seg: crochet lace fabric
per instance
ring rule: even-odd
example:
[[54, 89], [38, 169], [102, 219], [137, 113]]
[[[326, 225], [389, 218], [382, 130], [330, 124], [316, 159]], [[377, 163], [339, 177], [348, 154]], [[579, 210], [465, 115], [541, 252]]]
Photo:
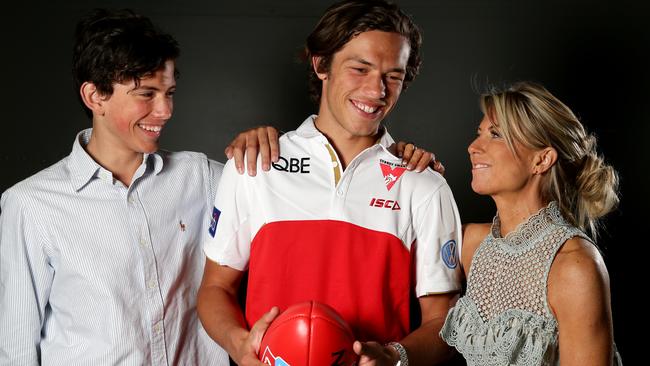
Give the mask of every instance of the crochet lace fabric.
[[504, 238], [500, 238], [500, 222], [498, 216], [494, 219], [491, 232], [481, 245], [473, 259], [469, 277], [467, 295], [474, 300], [482, 319], [486, 321], [509, 309], [523, 310], [548, 319], [553, 318], [546, 300], [547, 277], [556, 252], [565, 241], [574, 236], [585, 236], [582, 232], [568, 225], [561, 216], [556, 204], [552, 202], [549, 206], [530, 217]]
[[557, 251], [566, 240], [576, 236], [587, 238], [585, 234], [565, 221], [562, 217], [556, 203], [552, 202], [505, 237], [500, 237], [500, 222], [498, 216], [493, 220], [492, 231], [480, 245], [473, 257], [468, 280], [467, 292], [450, 312], [441, 332], [442, 338], [461, 352], [470, 365], [554, 365], [557, 359], [557, 323], [547, 303], [546, 285], [551, 265]]

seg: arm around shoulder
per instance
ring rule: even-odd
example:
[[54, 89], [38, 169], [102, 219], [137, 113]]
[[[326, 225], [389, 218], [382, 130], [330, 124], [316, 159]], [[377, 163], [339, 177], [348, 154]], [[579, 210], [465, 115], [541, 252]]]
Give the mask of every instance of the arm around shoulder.
[[610, 300], [609, 277], [603, 259], [592, 243], [580, 238], [574, 238], [567, 241], [559, 251], [552, 265], [548, 281], [548, 300], [552, 310], [558, 322], [559, 334], [560, 362], [563, 366], [572, 365], [612, 365], [613, 339], [612, 320]]

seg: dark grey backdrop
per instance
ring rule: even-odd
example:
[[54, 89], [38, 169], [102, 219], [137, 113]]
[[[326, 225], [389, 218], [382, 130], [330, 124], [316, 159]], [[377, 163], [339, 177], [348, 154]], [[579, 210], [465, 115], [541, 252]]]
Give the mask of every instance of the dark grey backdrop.
[[[582, 1], [578, 2], [449, 0], [442, 1], [400, 0], [403, 9], [412, 14], [424, 33], [424, 62], [420, 75], [404, 95], [387, 123], [392, 134], [436, 152], [447, 167], [447, 179], [454, 190], [464, 221], [489, 221], [494, 213], [493, 203], [472, 193], [466, 148], [480, 119], [475, 86], [524, 79], [541, 82], [574, 109], [588, 128], [599, 135], [601, 150], [621, 174], [622, 198], [621, 208], [607, 219], [607, 230], [599, 240], [611, 275], [616, 340], [627, 364], [636, 360], [636, 336], [644, 308], [635, 290], [648, 288], [644, 268], [646, 236], [639, 228], [644, 207], [648, 202], [640, 186], [649, 160], [646, 151], [650, 129], [645, 105], [649, 99], [650, 13], [643, 2]], [[290, 130], [315, 110], [306, 96], [305, 68], [296, 58], [305, 37], [330, 1], [263, 0], [221, 1], [193, 0], [177, 1], [75, 0], [62, 3], [25, 1], [11, 5], [3, 4], [0, 32], [3, 77], [0, 140], [0, 192], [68, 154], [77, 131], [90, 125], [76, 101], [69, 72], [73, 28], [78, 17], [94, 7], [131, 7], [148, 16], [180, 41], [182, 52], [174, 117], [165, 132], [162, 144], [166, 149], [203, 151], [217, 160], [224, 160], [223, 149], [235, 132], [261, 123], [272, 124], [283, 130]]]

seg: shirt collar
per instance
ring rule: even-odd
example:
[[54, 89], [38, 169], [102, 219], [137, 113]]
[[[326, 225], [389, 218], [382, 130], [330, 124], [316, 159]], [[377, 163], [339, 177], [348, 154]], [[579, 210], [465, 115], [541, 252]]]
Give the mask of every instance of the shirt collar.
[[[78, 133], [73, 144], [72, 152], [69, 157], [68, 165], [74, 189], [78, 192], [87, 185], [93, 178], [98, 178], [111, 184], [115, 183], [112, 172], [104, 168], [95, 161], [87, 152], [85, 148], [89, 141], [92, 133], [92, 128], [88, 128]], [[163, 159], [158, 152], [148, 154], [144, 154], [143, 161], [146, 162], [146, 171], [152, 170], [155, 175], [159, 174], [163, 167]]]
[[[296, 131], [297, 135], [306, 138], [312, 138], [320, 136], [325, 137], [315, 126], [315, 121], [318, 115], [311, 115], [300, 125]], [[385, 150], [390, 152], [390, 147], [395, 143], [393, 139], [388, 132], [385, 126], [380, 125], [380, 136], [375, 144], [384, 148]]]

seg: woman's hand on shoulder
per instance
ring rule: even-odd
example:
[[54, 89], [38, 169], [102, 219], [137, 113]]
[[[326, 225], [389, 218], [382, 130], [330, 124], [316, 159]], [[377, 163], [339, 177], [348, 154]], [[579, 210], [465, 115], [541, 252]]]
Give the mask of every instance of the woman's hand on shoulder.
[[548, 302], [558, 322], [559, 332], [560, 362], [563, 366], [570, 365], [611, 365], [612, 355], [612, 324], [609, 283], [609, 277], [601, 255], [593, 244], [584, 239], [575, 237], [567, 241], [558, 252], [551, 267], [548, 280]]
[[463, 225], [463, 243], [461, 253], [461, 262], [465, 275], [465, 279], [468, 276], [472, 258], [477, 249], [485, 238], [489, 233], [491, 228], [491, 224], [485, 223], [471, 223]]

